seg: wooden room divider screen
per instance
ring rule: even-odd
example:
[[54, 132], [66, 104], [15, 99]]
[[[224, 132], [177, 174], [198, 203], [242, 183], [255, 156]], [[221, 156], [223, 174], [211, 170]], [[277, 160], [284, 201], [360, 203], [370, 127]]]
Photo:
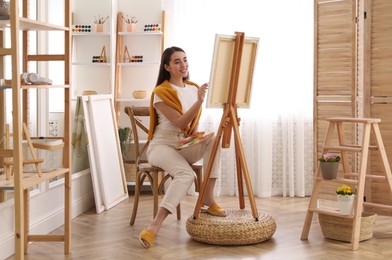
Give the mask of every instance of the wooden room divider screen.
[[[388, 111], [392, 110], [392, 49], [392, 26], [386, 26], [392, 24], [392, 0], [346, 0], [340, 1], [314, 0], [315, 16], [315, 32], [314, 94], [314, 171], [317, 171], [317, 159], [321, 154], [328, 123], [325, 119], [331, 117], [356, 117], [381, 118], [380, 128], [389, 162], [392, 165], [392, 114]], [[372, 181], [365, 193], [366, 202], [371, 202], [392, 205], [391, 194], [382, 191], [387, 190], [386, 184], [376, 181]], [[383, 175], [382, 163], [377, 155], [371, 153], [369, 157], [368, 172], [374, 175]], [[345, 132], [345, 140], [357, 143], [358, 137], [363, 136], [363, 128], [357, 123]], [[359, 158], [353, 156], [349, 159], [353, 172], [358, 171]], [[389, 211], [367, 208], [366, 210], [385, 215], [392, 215]], [[335, 189], [331, 188], [325, 192], [335, 193]], [[374, 138], [370, 142], [375, 143]]]

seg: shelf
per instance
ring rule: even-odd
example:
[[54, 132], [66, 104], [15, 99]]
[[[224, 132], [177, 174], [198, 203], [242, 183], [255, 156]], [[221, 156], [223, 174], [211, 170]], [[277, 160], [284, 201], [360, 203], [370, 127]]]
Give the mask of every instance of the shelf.
[[102, 67], [110, 67], [111, 63], [87, 63], [79, 62], [75, 62], [71, 64], [74, 66], [87, 66]]
[[121, 62], [123, 63], [117, 63], [118, 66], [126, 67], [129, 66], [146, 66], [159, 65], [159, 62], [147, 62], [133, 63], [129, 62], [127, 63]]
[[117, 33], [120, 35], [127, 36], [160, 36], [164, 34], [160, 31], [158, 32], [121, 32]]
[[82, 33], [78, 33], [76, 32], [71, 34], [74, 36], [95, 36], [93, 37], [102, 36], [110, 36], [110, 32], [94, 32]]
[[[41, 177], [38, 176], [38, 173], [23, 173], [22, 178], [22, 189], [26, 189], [33, 186], [52, 179], [56, 177], [60, 177], [69, 172], [69, 169], [65, 168], [61, 168], [54, 171], [43, 173]], [[8, 180], [6, 180], [5, 174], [1, 175], [0, 176], [0, 190], [14, 190], [14, 183], [13, 176]]]
[[[69, 31], [69, 28], [67, 27], [56, 25], [50, 24], [43, 22], [38, 21], [29, 19], [27, 18], [19, 17], [19, 26], [20, 30], [24, 30], [24, 31], [28, 30], [47, 31], [54, 31], [52, 30], [59, 31]], [[0, 28], [7, 28], [11, 27], [10, 20], [0, 20]]]
[[43, 89], [60, 88], [69, 88], [69, 85], [36, 85], [30, 84], [28, 85], [21, 85], [21, 88], [24, 89], [36, 89], [38, 88]]
[[348, 219], [352, 219], [355, 217], [352, 215], [343, 215], [338, 212], [340, 211], [324, 209], [320, 208], [309, 208], [309, 212], [310, 211], [323, 214], [332, 216], [345, 218]]
[[131, 102], [144, 103], [149, 102], [149, 99], [143, 99], [127, 98], [120, 98], [115, 100], [118, 102]]
[[316, 177], [316, 179], [323, 182], [338, 183], [343, 184], [356, 185], [358, 184], [358, 180], [351, 179], [339, 178], [328, 180], [326, 180], [321, 177]]

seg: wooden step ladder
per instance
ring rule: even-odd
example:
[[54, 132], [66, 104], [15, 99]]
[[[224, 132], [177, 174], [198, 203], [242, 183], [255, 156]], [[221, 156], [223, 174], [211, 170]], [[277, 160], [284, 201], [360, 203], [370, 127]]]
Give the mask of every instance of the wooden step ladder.
[[[307, 240], [314, 212], [353, 220], [353, 231], [351, 235], [351, 250], [357, 250], [359, 246], [361, 218], [363, 207], [378, 208], [385, 210], [392, 211], [392, 206], [388, 205], [364, 202], [366, 181], [376, 180], [387, 183], [392, 197], [392, 179], [391, 170], [383, 143], [378, 123], [380, 123], [382, 119], [368, 118], [328, 118], [329, 123], [322, 151], [322, 155], [328, 152], [333, 152], [340, 153], [342, 160], [343, 176], [332, 180], [324, 180], [321, 175], [320, 165], [315, 174], [313, 190], [311, 196], [301, 236], [301, 240]], [[356, 197], [355, 195], [353, 215], [341, 215], [338, 211], [320, 207], [318, 206], [321, 189], [326, 186], [334, 185], [339, 186], [343, 184], [347, 184], [355, 188]], [[361, 145], [349, 144], [345, 143], [343, 124], [356, 124], [357, 127], [363, 126], [363, 137]], [[369, 150], [378, 152], [383, 168], [383, 175], [374, 175], [367, 173]], [[349, 170], [349, 153], [353, 154], [352, 160], [358, 159], [358, 173], [354, 173]], [[371, 137], [372, 132], [375, 138], [375, 146], [370, 145]], [[337, 137], [338, 145], [333, 145], [333, 137]], [[337, 136], [333, 134], [337, 129]]]

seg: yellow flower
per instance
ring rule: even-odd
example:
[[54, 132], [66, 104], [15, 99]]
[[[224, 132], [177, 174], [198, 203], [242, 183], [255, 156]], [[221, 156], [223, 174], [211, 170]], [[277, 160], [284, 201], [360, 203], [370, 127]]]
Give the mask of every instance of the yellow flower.
[[351, 186], [344, 184], [342, 186], [337, 188], [336, 193], [340, 195], [353, 195], [354, 193], [354, 192], [351, 187]]

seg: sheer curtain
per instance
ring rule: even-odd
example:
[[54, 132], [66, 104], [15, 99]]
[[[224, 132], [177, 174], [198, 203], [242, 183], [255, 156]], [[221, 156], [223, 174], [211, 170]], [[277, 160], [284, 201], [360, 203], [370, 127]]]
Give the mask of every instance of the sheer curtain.
[[[165, 46], [179, 46], [185, 50], [190, 64], [190, 79], [200, 84], [209, 81], [215, 36], [217, 34], [226, 34], [233, 35], [236, 31], [243, 32], [248, 36], [260, 38], [252, 90], [251, 109], [238, 109], [241, 120], [240, 129], [242, 142], [255, 196], [265, 197], [274, 196], [305, 196], [310, 194], [313, 180], [312, 144], [313, 82], [313, 1], [291, 0], [164, 0], [164, 7], [166, 14]], [[230, 148], [222, 150], [222, 174], [217, 191], [221, 195], [237, 195], [234, 145], [233, 141]], [[204, 109], [202, 124], [206, 130], [217, 131], [223, 111], [222, 109]]]

